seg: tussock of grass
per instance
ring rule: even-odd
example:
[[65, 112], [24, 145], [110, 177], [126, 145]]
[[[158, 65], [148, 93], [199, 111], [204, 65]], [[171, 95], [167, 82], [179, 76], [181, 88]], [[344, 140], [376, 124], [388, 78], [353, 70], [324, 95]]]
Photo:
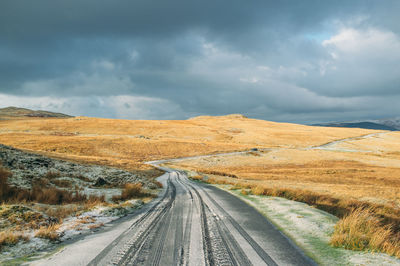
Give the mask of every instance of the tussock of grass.
[[[0, 202], [36, 202], [48, 204], [60, 204], [91, 201], [95, 200], [104, 201], [104, 196], [100, 197], [95, 197], [89, 198], [85, 195], [79, 192], [79, 190], [72, 191], [64, 190], [53, 187], [44, 187], [39, 184], [34, 183], [32, 189], [24, 189], [13, 187], [8, 184], [8, 178], [12, 175], [9, 171], [0, 166]], [[55, 180], [51, 181], [54, 182]]]
[[206, 174], [222, 176], [225, 176], [235, 178], [239, 178], [236, 175], [229, 173], [217, 171], [205, 169], [196, 169], [196, 172], [198, 172]]
[[344, 217], [336, 224], [335, 229], [330, 242], [333, 246], [346, 248], [352, 250], [368, 250], [388, 253], [390, 255], [396, 256], [400, 258], [400, 233], [395, 233], [390, 225], [384, 225], [381, 218], [376, 217], [373, 209], [365, 208], [359, 208], [354, 210]]
[[124, 188], [122, 191], [121, 195], [117, 195], [112, 197], [113, 202], [114, 201], [118, 201], [131, 199], [136, 198], [148, 196], [150, 196], [150, 194], [144, 190], [142, 184], [140, 183], [127, 183], [129, 184], [125, 184]]
[[51, 240], [52, 241], [58, 240], [60, 236], [58, 232], [56, 231], [59, 229], [60, 225], [58, 224], [53, 224], [51, 225], [46, 227], [42, 227], [35, 233], [35, 237], [37, 237]]
[[163, 186], [161, 182], [157, 181], [153, 182], [160, 188], [164, 187]]
[[47, 216], [55, 218], [58, 222], [60, 222], [65, 218], [72, 215], [73, 214], [83, 211], [86, 209], [83, 205], [79, 204], [70, 204], [66, 205], [37, 205], [33, 207], [36, 210], [45, 213]]
[[221, 178], [212, 177], [207, 179], [207, 183], [218, 184], [231, 184], [233, 189], [241, 189], [241, 193], [245, 195], [250, 193], [254, 195], [263, 195], [267, 196], [280, 197], [308, 204], [341, 218], [335, 228], [335, 232], [332, 237], [331, 242], [332, 245], [354, 250], [366, 250], [383, 252], [400, 258], [400, 210], [394, 207], [386, 205], [354, 200], [341, 199], [326, 195], [321, 194], [306, 190], [283, 188], [272, 188], [265, 185], [257, 185]]
[[248, 195], [249, 193], [249, 191], [245, 189], [241, 189], [241, 194], [244, 195]]
[[13, 205], [9, 206], [5, 205], [0, 206], [0, 217], [2, 220], [2, 229], [8, 228], [32, 229], [36, 229], [40, 227], [44, 223], [46, 223], [46, 218], [40, 213], [32, 209], [25, 206]]
[[7, 184], [8, 179], [11, 175], [11, 174], [8, 170], [4, 168], [0, 165], [0, 201], [3, 201], [13, 195], [10, 187], [8, 183]]
[[18, 243], [21, 240], [27, 241], [29, 238], [23, 234], [19, 232], [7, 231], [2, 231], [4, 232], [0, 232], [0, 251], [2, 247], [8, 245], [14, 245]]
[[82, 175], [70, 175], [70, 177], [79, 179], [85, 182], [92, 182], [92, 180], [87, 177], [86, 177]]
[[52, 171], [48, 171], [50, 172], [47, 172], [45, 176], [46, 178], [51, 180], [51, 179], [60, 177], [61, 176], [60, 172]]
[[203, 180], [203, 177], [200, 175], [197, 175], [189, 177], [194, 180], [201, 181]]
[[59, 179], [55, 179], [50, 182], [59, 187], [68, 188], [72, 187], [72, 182], [68, 180]]

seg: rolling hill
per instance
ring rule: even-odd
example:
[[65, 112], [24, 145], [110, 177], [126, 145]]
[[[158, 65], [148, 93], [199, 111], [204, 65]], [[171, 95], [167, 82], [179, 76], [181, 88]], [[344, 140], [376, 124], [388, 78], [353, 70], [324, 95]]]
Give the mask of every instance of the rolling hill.
[[7, 119], [14, 118], [32, 117], [51, 118], [68, 118], [72, 117], [72, 116], [60, 113], [38, 110], [32, 110], [24, 108], [12, 107], [8, 107], [4, 108], [0, 108], [0, 118], [9, 118]]

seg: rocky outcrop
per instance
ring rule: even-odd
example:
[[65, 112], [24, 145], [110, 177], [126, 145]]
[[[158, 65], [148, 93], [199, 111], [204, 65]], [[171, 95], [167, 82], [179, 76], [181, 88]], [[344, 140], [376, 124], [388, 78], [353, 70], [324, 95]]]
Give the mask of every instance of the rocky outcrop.
[[119, 187], [127, 183], [142, 183], [145, 188], [150, 188], [154, 187], [152, 180], [140, 176], [131, 172], [106, 166], [91, 165], [87, 165], [51, 158], [36, 154], [26, 152], [7, 146], [0, 144], [0, 162], [12, 172], [12, 177], [8, 179], [10, 184], [22, 188], [30, 188], [34, 182], [44, 179], [51, 181], [54, 179], [71, 179], [72, 185], [87, 186], [102, 186], [106, 185]]

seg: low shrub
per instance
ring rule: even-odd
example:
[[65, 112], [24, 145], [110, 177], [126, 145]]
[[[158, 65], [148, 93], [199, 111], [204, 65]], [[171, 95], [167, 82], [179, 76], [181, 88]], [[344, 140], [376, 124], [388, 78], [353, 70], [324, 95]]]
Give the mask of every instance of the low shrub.
[[14, 191], [13, 191], [12, 187], [10, 187], [7, 181], [8, 181], [8, 179], [11, 175], [11, 174], [8, 170], [4, 168], [0, 165], [0, 201], [2, 202], [9, 198], [11, 196], [12, 196]]
[[47, 216], [55, 218], [58, 222], [60, 222], [65, 218], [73, 214], [84, 210], [84, 206], [80, 204], [70, 204], [66, 205], [35, 205], [33, 208], [38, 211], [45, 213]]
[[239, 178], [235, 175], [230, 173], [228, 173], [217, 171], [205, 169], [197, 169], [196, 172], [207, 174], [213, 175], [224, 176], [234, 178]]
[[120, 195], [113, 196], [112, 199], [114, 201], [126, 200], [136, 198], [147, 196], [150, 196], [150, 194], [144, 191], [144, 190], [141, 183], [126, 183]]
[[57, 178], [61, 176], [60, 172], [52, 171], [48, 171], [45, 176], [45, 178], [49, 179], [50, 180], [54, 178]]
[[0, 251], [3, 246], [4, 246], [17, 244], [20, 240], [24, 240], [25, 241], [29, 240], [29, 238], [23, 234], [19, 232], [7, 231], [3, 231], [1, 232], [0, 233]]
[[46, 178], [39, 178], [34, 180], [33, 179], [33, 183], [32, 181], [33, 186], [48, 187], [50, 185], [50, 181]]
[[52, 224], [52, 225], [45, 227], [40, 227], [40, 229], [35, 233], [35, 237], [43, 238], [44, 239], [48, 239], [52, 241], [58, 240], [60, 236], [58, 232], [56, 231], [59, 229], [60, 225], [58, 224]]
[[92, 182], [92, 180], [87, 177], [86, 177], [82, 175], [70, 175], [70, 177], [79, 179], [85, 182]]
[[59, 179], [55, 179], [50, 182], [59, 187], [62, 187], [67, 188], [72, 187], [72, 182], [69, 180]]
[[202, 181], [203, 179], [204, 178], [200, 175], [197, 175], [189, 177], [193, 180]]
[[[8, 179], [11, 175], [11, 173], [2, 167], [0, 167], [0, 202], [36, 202], [48, 204], [59, 204], [79, 202], [84, 202], [89, 200], [85, 194], [81, 193], [78, 189], [71, 191], [61, 189], [53, 187], [43, 187], [42, 183], [33, 183], [32, 189], [24, 189], [13, 187], [8, 184]], [[99, 197], [98, 200], [104, 201], [104, 197]], [[55, 180], [51, 181], [54, 182]]]
[[161, 182], [157, 181], [153, 182], [158, 186], [156, 187], [162, 188], [163, 186]]

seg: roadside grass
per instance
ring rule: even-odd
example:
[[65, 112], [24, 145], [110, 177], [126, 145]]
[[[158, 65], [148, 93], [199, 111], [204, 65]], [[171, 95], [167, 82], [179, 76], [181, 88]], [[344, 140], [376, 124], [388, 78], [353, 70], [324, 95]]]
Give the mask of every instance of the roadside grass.
[[220, 185], [216, 184], [217, 187], [237, 196], [258, 210], [270, 220], [275, 226], [292, 240], [298, 246], [303, 248], [305, 253], [316, 261], [320, 265], [397, 265], [399, 260], [386, 254], [374, 252], [370, 253], [363, 251], [348, 250], [343, 248], [337, 248], [330, 244], [331, 237], [333, 233], [335, 224], [340, 220], [337, 217], [301, 202], [292, 201], [284, 198], [249, 194], [244, 196], [239, 188], [232, 189], [232, 185]]
[[0, 232], [0, 252], [3, 246], [8, 246], [17, 244], [18, 242], [22, 240], [25, 241], [29, 240], [29, 237], [20, 232], [8, 231], [4, 231]]
[[[19, 188], [12, 186], [8, 185], [8, 179], [11, 175], [11, 172], [4, 168], [0, 164], [0, 203], [10, 203], [31, 202], [35, 202], [55, 205], [60, 204], [83, 202], [93, 201], [95, 200], [100, 201], [104, 201], [104, 196], [96, 197], [92, 195], [90, 200], [85, 194], [82, 194], [78, 189], [72, 190], [65, 190], [54, 187], [48, 187], [42, 186], [48, 182], [33, 183], [32, 189], [27, 189]], [[53, 183], [56, 180], [52, 180]], [[53, 173], [50, 175], [53, 176]]]
[[50, 224], [52, 225], [40, 227], [38, 231], [35, 233], [35, 237], [43, 238], [44, 239], [48, 239], [52, 241], [54, 241], [58, 240], [60, 236], [58, 232], [56, 231], [60, 228], [60, 224]]
[[46, 214], [47, 216], [55, 218], [58, 222], [62, 222], [63, 219], [73, 214], [77, 214], [84, 211], [88, 209], [83, 205], [79, 204], [75, 204], [53, 205], [46, 205], [42, 204], [40, 205], [34, 205], [32, 208], [37, 211]]
[[373, 208], [359, 208], [354, 210], [341, 219], [335, 226], [335, 230], [332, 236], [330, 243], [334, 246], [354, 250], [368, 250], [378, 252], [384, 252], [390, 255], [400, 258], [400, 232], [395, 232], [390, 224], [383, 225], [381, 218], [377, 218]]
[[[382, 204], [376, 204], [368, 202], [351, 199], [343, 199], [321, 194], [306, 190], [270, 187], [266, 185], [259, 185], [220, 176], [212, 176], [208, 177], [194, 174], [192, 179], [212, 184], [225, 185], [230, 185], [230, 190], [239, 190], [242, 196], [247, 196], [251, 195], [277, 197], [304, 203], [329, 213], [340, 218], [335, 227], [331, 237], [330, 244], [336, 247], [341, 247], [352, 250], [361, 250], [383, 252], [396, 257], [400, 258], [400, 210], [393, 206]], [[298, 216], [304, 216], [303, 213]]]
[[152, 196], [152, 194], [145, 190], [142, 185], [141, 183], [128, 183], [127, 185], [126, 183], [121, 193], [121, 195], [116, 195], [111, 198], [115, 202], [125, 200], [130, 200], [128, 199], [147, 197]]
[[225, 176], [233, 178], [239, 178], [236, 175], [229, 173], [218, 171], [211, 170], [207, 169], [195, 169], [197, 170], [195, 171], [200, 173], [212, 175]]
[[283, 149], [271, 151], [259, 157], [240, 155], [190, 159], [174, 163], [176, 166], [201, 173], [204, 168], [210, 171], [229, 173], [237, 176], [238, 181], [248, 181], [257, 184], [266, 184], [271, 187], [300, 189], [304, 189], [337, 197], [361, 199], [365, 201], [392, 204], [400, 208], [400, 173], [399, 160], [391, 158], [385, 158], [380, 161], [375, 161], [373, 154], [334, 152], [312, 150]]

